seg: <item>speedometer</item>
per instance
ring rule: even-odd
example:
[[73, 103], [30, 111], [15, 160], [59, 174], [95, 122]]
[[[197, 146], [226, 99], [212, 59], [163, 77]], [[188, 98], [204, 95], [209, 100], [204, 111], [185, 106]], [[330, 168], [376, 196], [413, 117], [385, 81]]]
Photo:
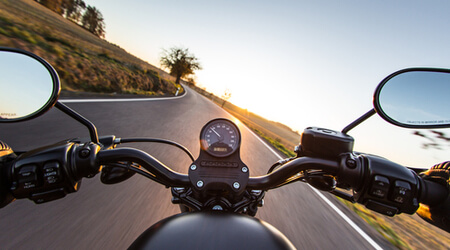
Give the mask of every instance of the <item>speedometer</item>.
[[203, 127], [200, 136], [201, 146], [203, 150], [207, 152], [211, 155], [215, 157], [224, 157], [228, 156], [232, 154], [239, 148], [240, 144], [240, 134], [239, 130], [235, 124], [229, 120], [220, 118], [211, 121]]

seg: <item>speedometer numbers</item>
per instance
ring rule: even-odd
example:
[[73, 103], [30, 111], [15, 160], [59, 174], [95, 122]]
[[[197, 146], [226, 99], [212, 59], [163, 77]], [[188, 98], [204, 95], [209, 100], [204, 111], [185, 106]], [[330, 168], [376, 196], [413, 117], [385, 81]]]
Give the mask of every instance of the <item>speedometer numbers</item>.
[[239, 148], [240, 144], [240, 133], [238, 129], [235, 124], [228, 120], [224, 119], [215, 119], [208, 123], [202, 130], [200, 137], [201, 145], [202, 149], [208, 153], [212, 156], [217, 157], [225, 157], [230, 155], [234, 153]]

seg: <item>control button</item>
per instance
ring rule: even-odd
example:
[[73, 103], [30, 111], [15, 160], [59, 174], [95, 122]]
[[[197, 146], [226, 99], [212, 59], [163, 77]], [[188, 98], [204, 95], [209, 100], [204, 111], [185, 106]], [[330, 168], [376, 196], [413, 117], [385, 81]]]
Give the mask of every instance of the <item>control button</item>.
[[18, 173], [18, 178], [19, 186], [23, 187], [25, 189], [35, 188], [38, 184], [37, 169], [37, 167], [33, 165], [29, 165], [21, 167]]
[[65, 193], [63, 188], [59, 188], [61, 189], [57, 189], [45, 192], [32, 194], [30, 199], [34, 201], [36, 204], [40, 204], [46, 202], [58, 199], [65, 197], [66, 193]]
[[391, 199], [395, 202], [402, 204], [408, 201], [411, 197], [412, 192], [411, 189], [411, 185], [407, 182], [398, 180], [396, 181], [395, 182], [395, 186], [392, 195]]
[[378, 176], [374, 176], [373, 180], [373, 184], [371, 188], [370, 193], [371, 195], [380, 198], [384, 198], [386, 197], [389, 190], [389, 185], [390, 183], [388, 178], [382, 176], [376, 175]]
[[366, 204], [366, 206], [367, 208], [380, 213], [391, 217], [397, 214], [398, 210], [397, 208], [386, 205], [375, 201], [369, 200]]
[[47, 184], [53, 184], [58, 182], [62, 179], [60, 171], [60, 166], [58, 162], [48, 162], [50, 163], [46, 163], [43, 167], [43, 172], [44, 182]]

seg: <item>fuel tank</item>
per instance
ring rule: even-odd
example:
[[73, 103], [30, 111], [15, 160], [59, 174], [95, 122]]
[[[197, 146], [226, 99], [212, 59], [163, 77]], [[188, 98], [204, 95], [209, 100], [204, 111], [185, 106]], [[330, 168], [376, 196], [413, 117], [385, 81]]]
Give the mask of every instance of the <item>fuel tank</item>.
[[274, 227], [267, 223], [258, 219], [244, 215], [216, 211], [206, 212], [184, 213], [169, 217], [158, 222], [148, 229], [136, 239], [129, 249], [295, 249], [292, 243], [279, 231]]

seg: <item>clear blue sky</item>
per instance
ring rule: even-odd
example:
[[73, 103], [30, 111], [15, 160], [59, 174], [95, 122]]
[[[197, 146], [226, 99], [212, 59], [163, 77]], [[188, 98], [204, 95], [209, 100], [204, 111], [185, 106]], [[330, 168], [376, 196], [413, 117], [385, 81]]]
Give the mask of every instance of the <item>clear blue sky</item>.
[[[122, 47], [133, 54], [159, 67], [161, 49], [176, 46], [186, 47], [200, 59], [204, 69], [197, 73], [197, 83], [220, 96], [228, 88], [232, 94], [231, 102], [270, 119], [284, 123], [301, 132], [306, 126], [320, 126], [338, 130], [371, 108], [373, 90], [384, 77], [396, 70], [414, 66], [450, 67], [450, 1], [444, 0], [415, 1], [411, 0], [379, 1], [261, 1], [196, 1], [99, 0], [84, 0], [103, 12], [106, 24], [106, 39]], [[375, 117], [350, 133], [356, 140], [356, 149], [382, 155], [404, 164], [422, 167], [450, 158], [450, 150], [448, 146], [443, 150], [429, 150], [412, 153], [414, 148], [419, 148], [423, 140], [412, 135], [410, 130], [396, 128]], [[450, 135], [449, 129], [443, 131]]]

